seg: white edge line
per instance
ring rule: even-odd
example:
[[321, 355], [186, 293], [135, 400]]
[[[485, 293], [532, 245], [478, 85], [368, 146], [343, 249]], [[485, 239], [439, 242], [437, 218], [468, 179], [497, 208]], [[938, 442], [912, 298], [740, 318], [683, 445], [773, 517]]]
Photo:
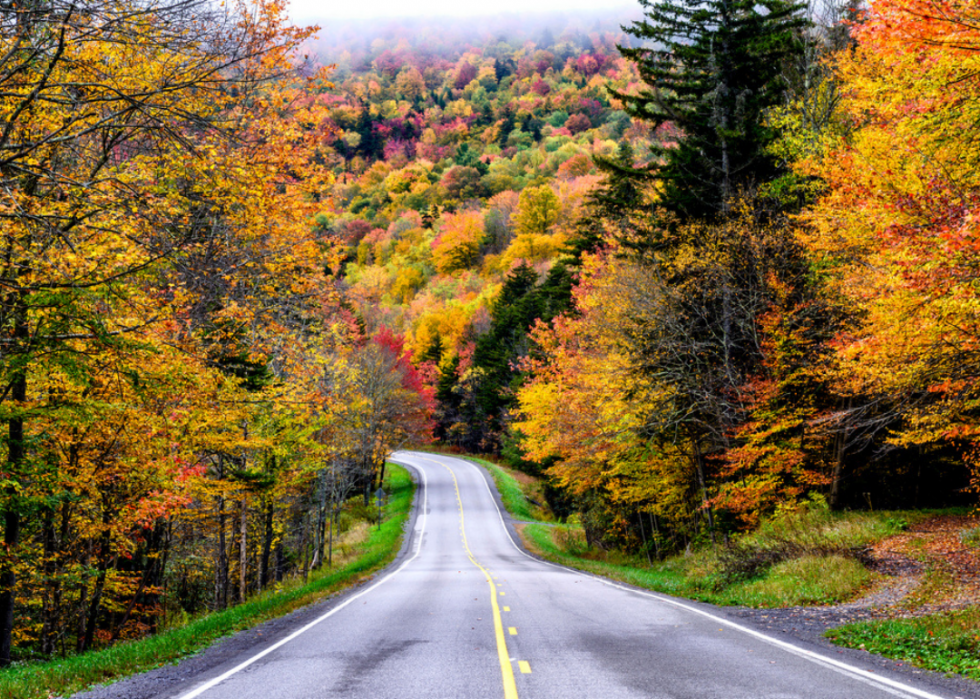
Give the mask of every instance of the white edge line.
[[[945, 699], [943, 697], [873, 673], [840, 661], [774, 638], [763, 633], [666, 596], [633, 587], [627, 587], [594, 574], [571, 568], [532, 556], [521, 548], [512, 537], [488, 482], [488, 474], [481, 470], [482, 479], [496, 509], [506, 535], [517, 552], [531, 560], [570, 572], [588, 577], [608, 586], [625, 591], [640, 594], [699, 615], [718, 623], [741, 632], [800, 657], [838, 672], [897, 696], [910, 696], [922, 699]], [[473, 462], [463, 459], [455, 459], [471, 466], [479, 471], [480, 467]]]
[[372, 591], [389, 580], [397, 574], [417, 557], [421, 550], [423, 537], [427, 520], [427, 481], [424, 470], [420, 468], [414, 467], [420, 475], [423, 492], [423, 502], [421, 510], [421, 526], [417, 527], [418, 533], [418, 540], [413, 554], [396, 569], [370, 586], [347, 599], [313, 621], [238, 665], [186, 694], [182, 695], [179, 699], [193, 699], [197, 697], [286, 644], [330, 617], [356, 600]]

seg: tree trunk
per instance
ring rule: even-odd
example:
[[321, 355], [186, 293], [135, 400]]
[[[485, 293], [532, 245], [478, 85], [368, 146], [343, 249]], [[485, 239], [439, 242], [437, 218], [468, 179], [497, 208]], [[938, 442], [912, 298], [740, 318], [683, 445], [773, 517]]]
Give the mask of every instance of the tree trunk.
[[641, 534], [644, 550], [648, 561], [648, 565], [652, 566], [652, 561], [646, 536], [642, 519], [642, 511], [638, 511], [638, 518]]
[[264, 529], [262, 549], [259, 564], [258, 585], [260, 590], [264, 589], [269, 581], [269, 573], [270, 557], [274, 535], [274, 500], [270, 493], [265, 502], [264, 523]]
[[58, 586], [56, 564], [57, 546], [53, 510], [49, 509], [44, 512], [42, 531], [43, 554], [42, 609], [41, 654], [50, 657], [54, 652], [55, 636], [58, 623], [58, 610], [55, 604], [56, 593], [54, 589]]
[[655, 515], [649, 514], [653, 534], [652, 536], [655, 548], [655, 553], [658, 560], [661, 560], [661, 555], [658, 540], [660, 535]]
[[[82, 643], [82, 651], [88, 650], [92, 648], [96, 626], [109, 565], [109, 557], [110, 541], [108, 532], [104, 531], [100, 538], [98, 561], [97, 567], [98, 573], [88, 611], [84, 637]], [[110, 519], [107, 512], [104, 512], [103, 521], [103, 526], [107, 527]]]
[[[77, 622], [78, 626], [76, 636], [76, 651], [80, 653], [84, 650], [84, 640], [86, 636], [86, 626], [87, 618], [86, 609], [87, 605], [88, 583], [83, 579], [80, 585], [78, 604], [78, 613]], [[87, 568], [91, 559], [91, 546], [89, 543], [89, 549], [84, 556], [82, 562], [83, 568]]]
[[4, 557], [4, 566], [0, 574], [0, 667], [8, 667], [11, 661], [12, 643], [12, 634], [14, 623], [14, 610], [16, 577], [12, 560], [13, 552], [16, 548], [19, 541], [20, 529], [20, 515], [14, 511], [9, 511], [5, 513], [4, 524], [4, 542], [7, 553]]
[[303, 580], [304, 578], [304, 585], [308, 580], [310, 565], [309, 537], [310, 523], [310, 516], [306, 513], [303, 518], [302, 546], [304, 557]]
[[[835, 509], [839, 506], [840, 491], [840, 487], [846, 450], [846, 445], [848, 430], [845, 422], [841, 427], [837, 434], [835, 439], [834, 458], [829, 505]], [[849, 411], [852, 405], [852, 399], [848, 398], [847, 409]]]
[[[218, 527], [216, 549], [215, 595], [214, 604], [219, 611], [227, 608], [228, 600], [228, 593], [229, 565], [226, 548], [225, 528], [226, 518], [223, 495], [217, 495], [217, 523]], [[223, 479], [224, 471], [224, 456], [218, 455], [218, 477], [219, 481]]]
[[699, 438], [694, 438], [695, 460], [694, 458], [698, 482], [702, 496], [702, 504], [706, 514], [711, 541], [713, 546], [716, 545], [713, 516], [712, 510], [708, 503], [703, 455], [700, 448], [700, 442]]
[[240, 567], [239, 576], [239, 594], [240, 602], [244, 602], [247, 595], [247, 514], [248, 510], [246, 497], [240, 501], [240, 550], [239, 563]]
[[[10, 502], [4, 516], [4, 539], [5, 551], [0, 564], [0, 667], [8, 667], [11, 661], [14, 614], [16, 577], [14, 559], [20, 539], [21, 517], [15, 502]], [[7, 420], [8, 438], [7, 477], [15, 480], [20, 477], [26, 456], [24, 437], [24, 417], [15, 414]], [[23, 405], [27, 399], [27, 370], [21, 369], [12, 376], [10, 399], [16, 405]], [[18, 301], [14, 314], [15, 322], [13, 337], [16, 346], [28, 341], [27, 313], [24, 304]], [[9, 486], [5, 494], [11, 501], [17, 498], [16, 488]]]
[[275, 551], [275, 579], [277, 583], [282, 581], [284, 575], [285, 563], [284, 547], [281, 541], [276, 544]]

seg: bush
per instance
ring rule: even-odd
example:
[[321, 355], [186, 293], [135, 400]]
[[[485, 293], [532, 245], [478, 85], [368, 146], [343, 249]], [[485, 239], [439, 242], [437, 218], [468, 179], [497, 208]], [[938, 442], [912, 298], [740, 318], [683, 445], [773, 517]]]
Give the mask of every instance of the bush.
[[553, 534], [553, 541], [564, 553], [575, 556], [582, 556], [588, 551], [589, 547], [586, 541], [584, 533], [580, 526], [574, 523], [569, 525], [556, 527]]

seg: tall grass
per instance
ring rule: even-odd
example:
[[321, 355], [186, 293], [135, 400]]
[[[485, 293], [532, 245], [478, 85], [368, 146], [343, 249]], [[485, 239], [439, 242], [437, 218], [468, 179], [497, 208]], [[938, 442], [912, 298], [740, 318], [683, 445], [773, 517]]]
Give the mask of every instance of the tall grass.
[[869, 544], [905, 529], [913, 513], [832, 513], [820, 502], [778, 515], [753, 533], [737, 538], [728, 546], [708, 547], [649, 565], [644, 557], [621, 552], [589, 550], [579, 526], [571, 525], [548, 527], [530, 524], [522, 529], [525, 541], [542, 556], [555, 562], [660, 592], [718, 604], [769, 607], [838, 603], [852, 598], [871, 584], [877, 577], [862, 564]]
[[17, 666], [0, 671], [0, 696], [4, 699], [44, 699], [76, 693], [94, 685], [162, 666], [208, 646], [218, 639], [323, 599], [363, 580], [392, 561], [400, 548], [404, 526], [410, 512], [415, 486], [408, 472], [397, 465], [389, 464], [390, 499], [380, 528], [374, 527], [355, 558], [339, 569], [316, 571], [305, 585], [299, 579], [288, 582], [277, 589], [269, 590], [238, 606], [197, 619], [183, 626], [143, 639], [117, 644], [105, 649], [63, 659]]
[[868, 547], [874, 542], [907, 528], [911, 513], [836, 513], [831, 511], [822, 497], [816, 497], [765, 521], [755, 532], [739, 536], [728, 546], [719, 550], [720, 573], [729, 583], [756, 577], [781, 562], [806, 557], [842, 557], [868, 561]]

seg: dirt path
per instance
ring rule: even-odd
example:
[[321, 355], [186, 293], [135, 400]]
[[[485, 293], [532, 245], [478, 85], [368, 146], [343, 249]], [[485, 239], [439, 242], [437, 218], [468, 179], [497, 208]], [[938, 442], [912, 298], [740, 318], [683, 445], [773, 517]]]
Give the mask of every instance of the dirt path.
[[980, 604], [980, 547], [964, 542], [963, 534], [980, 526], [980, 518], [965, 516], [944, 515], [929, 518], [910, 527], [907, 531], [883, 540], [871, 549], [872, 568], [884, 576], [864, 595], [853, 602], [823, 607], [793, 607], [774, 609], [758, 609], [742, 608], [734, 611], [736, 615], [770, 630], [813, 638], [834, 627], [867, 619], [904, 617], [937, 613]]

